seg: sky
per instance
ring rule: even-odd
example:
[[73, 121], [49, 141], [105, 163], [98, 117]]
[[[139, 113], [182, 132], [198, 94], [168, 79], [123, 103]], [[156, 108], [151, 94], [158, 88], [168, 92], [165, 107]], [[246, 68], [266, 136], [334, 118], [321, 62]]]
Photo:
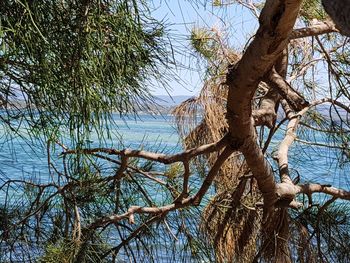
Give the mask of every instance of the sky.
[[154, 82], [152, 89], [153, 95], [166, 95], [177, 96], [181, 95], [192, 96], [197, 96], [203, 84], [204, 67], [196, 57], [190, 55], [191, 49], [189, 42], [189, 37], [192, 27], [197, 27], [216, 28], [226, 36], [230, 46], [242, 51], [248, 38], [254, 33], [257, 28], [257, 19], [246, 9], [237, 5], [231, 5], [223, 7], [213, 7], [209, 0], [206, 5], [204, 5], [194, 0], [190, 1], [180, 0], [159, 0], [157, 1], [152, 1], [153, 6], [151, 6], [153, 15], [156, 19], [163, 20], [168, 24], [167, 29], [169, 30], [177, 64], [172, 80], [168, 81], [169, 88], [165, 89], [162, 85]]

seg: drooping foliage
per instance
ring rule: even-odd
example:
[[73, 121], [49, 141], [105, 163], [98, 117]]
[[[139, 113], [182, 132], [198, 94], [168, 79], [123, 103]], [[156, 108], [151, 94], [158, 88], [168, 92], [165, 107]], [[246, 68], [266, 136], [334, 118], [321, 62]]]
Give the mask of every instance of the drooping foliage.
[[[79, 262], [115, 262], [126, 260], [137, 262], [320, 262], [325, 261], [344, 262], [347, 258], [349, 219], [347, 208], [334, 197], [325, 202], [324, 195], [308, 195], [299, 193], [297, 201], [303, 206], [292, 211], [285, 199], [276, 206], [268, 224], [264, 222], [262, 193], [241, 152], [232, 152], [214, 174], [210, 173], [228, 148], [235, 148], [234, 144], [210, 151], [206, 147], [225, 138], [228, 130], [226, 108], [228, 101], [227, 73], [234, 71], [245, 51], [238, 52], [225, 41], [220, 30], [196, 27], [190, 35], [194, 53], [205, 62], [204, 86], [198, 97], [189, 99], [175, 109], [176, 119], [184, 147], [190, 151], [174, 156], [160, 154], [155, 147], [144, 146], [134, 151], [105, 148], [96, 148], [74, 149], [75, 145], [66, 146], [59, 141], [46, 145], [49, 174], [43, 181], [32, 178], [7, 180], [0, 185], [0, 192], [5, 199], [0, 208], [0, 261]], [[121, 114], [134, 110], [137, 103], [148, 98], [148, 89], [143, 84], [164, 59], [165, 51], [161, 43], [162, 26], [148, 16], [147, 8], [143, 1], [4, 1], [0, 5], [5, 11], [0, 15], [3, 52], [0, 57], [5, 114], [1, 115], [6, 124], [14, 125], [13, 120], [21, 119], [37, 131], [43, 129], [48, 136], [59, 126], [70, 131], [72, 138], [82, 142], [93, 128], [103, 132], [111, 112], [115, 110]], [[347, 89], [349, 65], [347, 39], [335, 33], [319, 36], [289, 40], [288, 72], [281, 73], [302, 96], [311, 101], [324, 96], [333, 98], [330, 108], [314, 108], [302, 116], [297, 112], [288, 120], [289, 113], [294, 111], [276, 92], [267, 78], [261, 81], [251, 103], [253, 113], [264, 109], [266, 102], [277, 104], [269, 125], [256, 126], [255, 142], [269, 163], [277, 182], [280, 170], [275, 160], [280, 143], [286, 135], [286, 123], [301, 118], [289, 163], [289, 174], [296, 186], [310, 179], [310, 174], [332, 168], [335, 177], [338, 173], [333, 164], [339, 161], [346, 169], [348, 162], [349, 123], [346, 107], [337, 106], [333, 101], [347, 103], [349, 98]], [[327, 19], [319, 0], [304, 2], [298, 21], [298, 26], [313, 26], [313, 19]], [[262, 3], [247, 1], [214, 1], [214, 6], [219, 7], [235, 3], [241, 4], [257, 15], [261, 11]], [[201, 204], [193, 203], [201, 188], [206, 190]], [[323, 155], [330, 162], [324, 165], [317, 162], [317, 157]], [[302, 169], [306, 162], [311, 162], [312, 172]], [[203, 154], [193, 155], [200, 149], [207, 149]], [[325, 82], [326, 75], [330, 85], [319, 85]], [[255, 73], [249, 71], [246, 77], [250, 77]]]
[[6, 113], [1, 119], [10, 124], [13, 119], [24, 119], [30, 127], [38, 129], [49, 129], [53, 131], [59, 126], [65, 126], [75, 135], [86, 134], [94, 128], [99, 129], [107, 124], [111, 112], [115, 111], [121, 114], [134, 112], [140, 103], [152, 100], [146, 82], [157, 76], [162, 64], [165, 65], [168, 59], [165, 47], [163, 25], [151, 17], [146, 5], [143, 1], [128, 1], [124, 0], [114, 1], [91, 0], [81, 1], [70, 0], [60, 1], [47, 1], [5, 0], [0, 3], [1, 12], [0, 17], [0, 93]]
[[[260, 197], [254, 180], [246, 182], [250, 172], [239, 152], [235, 157], [230, 158], [221, 168], [215, 182], [216, 194], [202, 213], [201, 229], [209, 238], [209, 244], [214, 245], [215, 257], [218, 262], [268, 262], [289, 262], [290, 258], [295, 262], [343, 261], [347, 254], [343, 249], [348, 243], [348, 234], [343, 231], [348, 225], [346, 209], [341, 203], [327, 203], [322, 200], [322, 195], [317, 198], [318, 208], [306, 203], [310, 207], [297, 212], [278, 207], [269, 227], [263, 229], [259, 228], [262, 218], [261, 211], [254, 209]], [[192, 98], [184, 102], [175, 109], [174, 113], [185, 147], [189, 148], [217, 140], [227, 132], [226, 109], [228, 87], [226, 81], [227, 68], [234, 68], [240, 56], [221, 39], [219, 34], [209, 28], [193, 28], [191, 39], [194, 51], [206, 66], [205, 84], [198, 97]], [[335, 97], [348, 102], [348, 92], [344, 85], [349, 81], [346, 38], [332, 34], [311, 39], [299, 39], [291, 40], [289, 47], [288, 79], [298, 87], [298, 91], [309, 101], [322, 97]], [[329, 107], [319, 107], [306, 114], [297, 135], [300, 140], [295, 146], [302, 154], [292, 157], [294, 165], [299, 168], [291, 169], [291, 174], [295, 180], [301, 180], [299, 169], [303, 160], [310, 157], [310, 163], [315, 160], [306, 153], [305, 146], [316, 152], [321, 150], [316, 147], [326, 147], [322, 151], [324, 158], [329, 158], [330, 163], [337, 160], [344, 170], [348, 171], [346, 149], [342, 146], [347, 145], [349, 128], [348, 113], [337, 106], [333, 105]], [[281, 138], [287, 119], [281, 105], [277, 112], [277, 118], [269, 131], [266, 127], [257, 128], [258, 142], [262, 150], [269, 159], [278, 179], [278, 167], [273, 165], [279, 145], [271, 140], [275, 136]], [[329, 19], [319, 0], [314, 1], [304, 1], [301, 8], [298, 23], [307, 27]], [[253, 109], [262, 109], [266, 101], [274, 98], [269, 97], [270, 84], [262, 80], [252, 102]], [[318, 56], [323, 56], [329, 68], [328, 73], [330, 87], [326, 88], [320, 82], [314, 81], [320, 76], [318, 70], [325, 70], [319, 61]], [[204, 170], [203, 162], [210, 167], [215, 160], [215, 156], [209, 155], [200, 160], [198, 170]], [[250, 5], [243, 3], [254, 11], [260, 8], [259, 3]], [[215, 6], [226, 6], [225, 1], [215, 1]], [[334, 239], [330, 238], [331, 233], [324, 230], [326, 228], [334, 233]], [[326, 144], [317, 144], [321, 137]], [[334, 144], [338, 151], [332, 150]], [[312, 244], [318, 244], [317, 248]], [[327, 226], [323, 225], [326, 220]]]

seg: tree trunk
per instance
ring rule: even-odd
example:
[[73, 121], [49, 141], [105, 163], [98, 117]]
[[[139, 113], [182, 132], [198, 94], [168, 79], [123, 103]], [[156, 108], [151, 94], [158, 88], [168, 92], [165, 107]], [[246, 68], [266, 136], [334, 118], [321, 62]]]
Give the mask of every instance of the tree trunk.
[[229, 126], [229, 132], [234, 141], [238, 143], [241, 151], [244, 155], [248, 165], [257, 181], [259, 188], [263, 195], [265, 211], [272, 210], [274, 203], [278, 200], [275, 192], [276, 186], [273, 173], [262, 152], [256, 142], [256, 134], [254, 126], [254, 121], [252, 117], [252, 99], [259, 83], [270, 70], [280, 56], [282, 51], [286, 48], [289, 40], [289, 36], [292, 30], [300, 8], [301, 0], [282, 0], [278, 1], [272, 0], [267, 0], [259, 18], [260, 26], [254, 39], [236, 66], [228, 71], [227, 82], [229, 89], [227, 104], [227, 118]]

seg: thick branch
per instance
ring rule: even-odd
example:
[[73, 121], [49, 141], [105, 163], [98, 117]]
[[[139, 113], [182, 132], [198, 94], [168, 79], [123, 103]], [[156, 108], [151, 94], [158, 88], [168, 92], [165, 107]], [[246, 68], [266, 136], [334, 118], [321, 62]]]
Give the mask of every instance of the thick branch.
[[298, 184], [297, 189], [299, 193], [303, 193], [308, 195], [312, 195], [314, 193], [324, 193], [340, 199], [349, 200], [350, 200], [350, 192], [327, 185], [315, 184], [307, 184], [303, 185], [299, 185]]
[[308, 106], [310, 104], [296, 91], [295, 91], [285, 79], [277, 73], [277, 71], [273, 68], [269, 77], [270, 81], [274, 84], [273, 86], [279, 93], [284, 99], [286, 99], [289, 104], [295, 111], [299, 111]]
[[[257, 126], [265, 125], [271, 129], [275, 124], [277, 116], [277, 111], [279, 103], [281, 97], [275, 84], [267, 77], [265, 81], [269, 87], [269, 90], [266, 95], [262, 100], [259, 109], [253, 111], [252, 116], [254, 120], [254, 125]], [[278, 75], [285, 77], [287, 72], [288, 60], [288, 49], [286, 48], [276, 62], [273, 68]]]
[[254, 120], [254, 125], [256, 126], [260, 126], [264, 125], [268, 127], [268, 128], [272, 128], [276, 120], [277, 114], [275, 109], [276, 105], [276, 103], [279, 99], [279, 95], [274, 89], [270, 89], [263, 100], [261, 102], [259, 109], [255, 110], [252, 112], [252, 116]]
[[131, 206], [128, 210], [128, 211], [122, 214], [118, 215], [113, 215], [101, 218], [97, 220], [88, 226], [87, 229], [93, 229], [113, 223], [115, 223], [121, 220], [125, 219], [129, 219], [129, 223], [133, 224], [134, 222], [134, 214], [156, 214], [160, 215], [171, 211], [180, 208], [190, 205], [192, 201], [192, 197], [189, 197], [178, 202], [164, 206], [158, 207], [151, 207]]
[[[312, 194], [317, 193], [322, 193], [333, 196], [335, 198], [337, 198], [345, 200], [350, 200], [350, 192], [345, 190], [333, 187], [329, 185], [316, 184], [310, 183], [311, 184], [293, 185], [285, 183], [281, 183], [277, 185], [277, 194], [281, 197], [288, 200], [292, 200], [297, 194], [305, 194], [312, 200], [311, 198]], [[286, 203], [287, 207], [290, 204]]]
[[[329, 98], [325, 98], [323, 99], [317, 100], [309, 104], [309, 106], [305, 108], [293, 116], [290, 111], [286, 113], [290, 120], [287, 127], [286, 134], [279, 147], [278, 154], [278, 160], [281, 182], [284, 183], [292, 183], [292, 182], [289, 176], [288, 161], [288, 154], [289, 148], [292, 144], [296, 138], [296, 130], [301, 118], [310, 108], [324, 103], [329, 102], [342, 108], [350, 112], [349, 107], [339, 102]], [[287, 103], [284, 107], [285, 109], [289, 107]], [[285, 102], [281, 103], [285, 105]]]
[[318, 22], [318, 23], [308, 27], [304, 28], [297, 29], [292, 32], [290, 36], [290, 39], [295, 39], [307, 37], [320, 35], [328, 33], [336, 32], [340, 32], [335, 28], [335, 24], [331, 21], [327, 21], [323, 22]]
[[289, 176], [288, 161], [288, 154], [289, 148], [296, 139], [296, 130], [300, 121], [301, 117], [312, 107], [316, 106], [323, 103], [329, 102], [350, 111], [348, 107], [341, 103], [329, 98], [324, 98], [313, 102], [295, 115], [291, 116], [291, 113], [287, 114], [291, 120], [288, 124], [285, 137], [279, 146], [278, 157], [279, 170], [280, 170], [281, 183], [277, 185], [277, 189], [276, 193], [280, 199], [284, 199], [290, 201], [292, 201], [297, 193], [304, 193], [310, 196], [315, 192], [322, 192], [333, 196], [339, 198], [346, 199], [350, 199], [350, 193], [343, 190], [340, 190], [332, 187], [316, 184], [309, 184], [305, 185], [295, 186]]
[[63, 155], [80, 153], [87, 154], [94, 154], [100, 152], [105, 153], [111, 155], [115, 155], [124, 156], [124, 158], [135, 157], [141, 158], [166, 164], [168, 164], [182, 161], [187, 160], [199, 155], [205, 154], [219, 150], [228, 144], [228, 136], [224, 136], [222, 139], [217, 142], [205, 145], [199, 146], [200, 147], [190, 149], [178, 154], [170, 155], [139, 150], [135, 150], [129, 149], [119, 150], [107, 148], [98, 148], [75, 150], [68, 150], [62, 153]]
[[113, 223], [117, 222], [124, 219], [129, 219], [129, 223], [134, 223], [134, 214], [151, 214], [162, 215], [166, 214], [171, 211], [188, 206], [193, 205], [199, 205], [203, 197], [211, 185], [213, 180], [220, 169], [222, 165], [232, 153], [234, 150], [231, 146], [227, 146], [223, 151], [218, 157], [216, 161], [210, 170], [201, 187], [198, 191], [195, 196], [191, 196], [183, 199], [177, 199], [171, 204], [159, 207], [149, 207], [133, 206], [129, 208], [127, 212], [117, 215], [113, 215], [101, 218], [97, 220], [88, 226], [87, 229], [93, 229]]
[[286, 134], [279, 147], [278, 154], [278, 161], [280, 174], [281, 182], [284, 183], [293, 184], [292, 181], [289, 176], [288, 161], [288, 154], [289, 148], [292, 144], [296, 138], [296, 130], [299, 123], [301, 117], [309, 108], [310, 107], [306, 107], [305, 109], [301, 111], [296, 115], [295, 114], [289, 122], [287, 126]]
[[274, 175], [261, 150], [257, 145], [253, 119], [252, 118], [252, 99], [260, 81], [272, 67], [287, 45], [300, 8], [301, 0], [267, 0], [259, 18], [260, 26], [256, 36], [249, 46], [236, 67], [229, 71], [227, 78], [227, 82], [229, 89], [227, 104], [227, 118], [229, 126], [229, 131], [232, 137], [237, 141], [250, 169], [252, 170], [253, 176], [257, 179], [260, 190], [263, 194], [265, 206], [270, 211], [276, 200]]

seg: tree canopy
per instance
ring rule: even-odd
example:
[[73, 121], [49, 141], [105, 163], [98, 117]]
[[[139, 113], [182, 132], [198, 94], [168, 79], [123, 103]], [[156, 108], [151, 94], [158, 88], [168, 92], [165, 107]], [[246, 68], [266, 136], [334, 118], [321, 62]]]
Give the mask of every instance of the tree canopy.
[[[308, 161], [316, 172], [319, 156], [326, 156], [330, 163], [320, 167], [336, 177], [345, 177], [349, 167], [349, 82], [349, 5], [318, 0], [212, 1], [213, 8], [222, 9], [232, 5], [248, 10], [258, 21], [258, 29], [241, 50], [231, 44], [223, 32], [215, 27], [195, 26], [188, 35], [191, 51], [205, 65], [204, 84], [199, 94], [177, 106], [173, 112], [184, 149], [178, 153], [165, 153], [151, 149], [126, 149], [113, 147], [103, 140], [114, 111], [123, 115], [152, 100], [147, 83], [154, 77], [160, 77], [173, 61], [173, 47], [167, 42], [165, 23], [154, 19], [146, 1], [5, 1], [0, 3], [0, 64], [2, 107], [1, 120], [8, 133], [20, 132], [22, 126], [37, 138], [43, 138], [47, 152], [48, 179], [44, 182], [33, 179], [5, 180], [0, 188], [4, 201], [0, 208], [1, 260], [5, 262], [25, 261], [54, 262], [115, 262], [126, 259], [136, 262], [188, 261], [245, 262], [345, 262], [349, 259], [349, 207], [350, 193], [344, 184], [347, 178], [337, 178], [343, 183], [333, 186], [312, 176], [312, 171], [303, 168]], [[87, 142], [94, 129], [98, 135], [98, 146]], [[13, 195], [14, 189], [24, 195]]]
[[[69, 1], [2, 1], [0, 30], [1, 38], [1, 54], [0, 69], [2, 98], [6, 102], [3, 106], [9, 113], [2, 119], [9, 124], [13, 119], [21, 118], [37, 129], [44, 129], [53, 134], [59, 126], [66, 126], [71, 131], [75, 131], [75, 136], [88, 134], [91, 129], [106, 125], [109, 120], [108, 115], [114, 111], [123, 114], [134, 111], [141, 101], [151, 101], [151, 96], [146, 84], [152, 77], [157, 77], [162, 65], [166, 65], [171, 59], [167, 52], [164, 37], [164, 25], [151, 17], [144, 1]], [[20, 99], [20, 105], [15, 103]]]

